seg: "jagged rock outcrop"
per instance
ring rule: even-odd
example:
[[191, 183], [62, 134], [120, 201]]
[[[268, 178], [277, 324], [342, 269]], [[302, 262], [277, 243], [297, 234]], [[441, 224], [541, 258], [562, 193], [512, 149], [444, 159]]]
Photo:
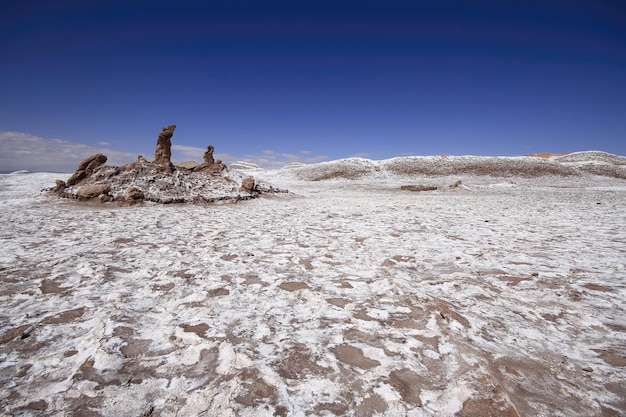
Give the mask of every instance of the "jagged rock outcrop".
[[236, 171], [230, 172], [222, 161], [213, 159], [214, 146], [209, 146], [204, 156], [204, 163], [192, 169], [174, 166], [171, 162], [171, 137], [176, 126], [172, 125], [162, 129], [158, 136], [154, 162], [149, 161], [140, 155], [135, 161], [119, 167], [105, 165], [107, 158], [101, 154], [94, 155], [84, 160], [67, 182], [60, 180], [49, 190], [62, 197], [80, 200], [94, 200], [102, 202], [112, 201], [127, 205], [148, 201], [165, 204], [178, 203], [209, 203], [225, 201], [235, 202], [254, 198], [263, 193], [287, 192], [255, 180], [251, 177], [246, 178]]
[[204, 153], [203, 158], [204, 163], [209, 164], [213, 164], [215, 163], [213, 155], [214, 149], [215, 148], [211, 145], [210, 144], [207, 148], [207, 151]]
[[213, 174], [218, 174], [226, 169], [226, 165], [220, 160], [215, 160], [213, 156], [214, 148], [212, 145], [209, 145], [206, 151], [203, 156], [203, 163], [194, 167], [193, 170], [196, 172], [205, 172]]
[[160, 164], [173, 168], [173, 165], [171, 161], [171, 138], [177, 125], [170, 125], [166, 127], [163, 127], [157, 138], [157, 142], [156, 146], [154, 162]]
[[97, 154], [89, 157], [82, 161], [73, 175], [66, 182], [67, 186], [72, 186], [77, 184], [83, 180], [91, 175], [96, 169], [102, 165], [107, 161], [107, 157], [102, 154]]

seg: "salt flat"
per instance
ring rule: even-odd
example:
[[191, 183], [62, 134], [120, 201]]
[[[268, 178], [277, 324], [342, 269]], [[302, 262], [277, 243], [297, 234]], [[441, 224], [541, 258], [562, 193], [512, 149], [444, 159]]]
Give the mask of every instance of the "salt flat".
[[[340, 416], [617, 416], [626, 414], [626, 180], [588, 175], [576, 177], [544, 176], [533, 178], [478, 176], [398, 177], [306, 181], [286, 171], [255, 171], [254, 175], [291, 192], [233, 204], [211, 205], [138, 205], [127, 207], [60, 200], [39, 190], [53, 185], [59, 174], [0, 175], [0, 399], [4, 415], [97, 416]], [[418, 193], [399, 190], [399, 186], [416, 182], [440, 186], [438, 190]], [[446, 187], [460, 178], [462, 186]]]

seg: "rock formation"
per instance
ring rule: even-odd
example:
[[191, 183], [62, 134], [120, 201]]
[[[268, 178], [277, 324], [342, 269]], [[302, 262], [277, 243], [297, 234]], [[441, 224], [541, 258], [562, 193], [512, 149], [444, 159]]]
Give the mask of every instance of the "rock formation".
[[253, 177], [247, 177], [245, 178], [244, 178], [241, 185], [242, 189], [248, 192], [253, 192], [255, 189], [255, 181]]
[[216, 161], [213, 156], [214, 148], [212, 145], [209, 145], [206, 151], [203, 156], [203, 163], [194, 167], [193, 170], [196, 172], [205, 172], [213, 174], [218, 174], [225, 170], [226, 168], [225, 164], [219, 159]]
[[171, 160], [171, 138], [177, 125], [170, 125], [166, 127], [163, 127], [160, 133], [158, 134], [154, 162], [156, 163], [173, 167]]
[[204, 163], [209, 164], [214, 164], [215, 162], [213, 156], [214, 148], [211, 144], [207, 147], [207, 151], [204, 153], [203, 157]]
[[56, 185], [49, 190], [62, 197], [81, 201], [92, 200], [103, 202], [117, 202], [123, 204], [135, 204], [147, 201], [165, 204], [178, 203], [208, 203], [226, 201], [234, 202], [254, 198], [263, 193], [287, 192], [249, 177], [245, 178], [237, 172], [229, 173], [225, 164], [221, 161], [213, 158], [214, 147], [209, 145], [204, 155], [204, 162], [192, 169], [174, 166], [171, 161], [171, 139], [176, 125], [171, 125], [162, 129], [158, 135], [154, 162], [147, 161], [141, 154], [135, 161], [119, 167], [105, 165], [107, 157], [101, 154], [93, 155], [81, 162], [76, 171], [66, 182], [57, 179]]
[[107, 161], [107, 157], [102, 154], [97, 154], [89, 157], [80, 163], [77, 169], [73, 175], [67, 180], [67, 186], [72, 186], [77, 184], [86, 178], [93, 174], [93, 172]]

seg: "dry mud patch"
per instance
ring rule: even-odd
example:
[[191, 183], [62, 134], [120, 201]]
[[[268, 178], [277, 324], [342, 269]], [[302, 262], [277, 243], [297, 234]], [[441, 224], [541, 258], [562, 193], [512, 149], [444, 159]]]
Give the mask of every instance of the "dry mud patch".
[[194, 206], [93, 207], [80, 209], [65, 201], [43, 201], [36, 196], [3, 204], [0, 276], [0, 387], [1, 407], [7, 415], [172, 416], [299, 416], [312, 415], [385, 416], [524, 416], [623, 415], [626, 411], [625, 389], [626, 312], [624, 191], [581, 187], [502, 187], [499, 183], [424, 194], [405, 193], [379, 187], [367, 193], [348, 187], [306, 186], [294, 197], [261, 199], [243, 204], [208, 207]]

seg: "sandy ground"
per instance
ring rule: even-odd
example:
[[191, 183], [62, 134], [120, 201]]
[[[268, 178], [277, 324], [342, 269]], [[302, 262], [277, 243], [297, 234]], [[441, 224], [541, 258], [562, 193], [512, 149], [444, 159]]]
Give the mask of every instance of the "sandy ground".
[[[398, 190], [403, 181], [288, 181], [268, 174], [268, 180], [292, 192], [229, 205], [149, 205], [126, 207], [77, 203], [40, 194], [59, 174], [0, 175], [0, 408], [4, 415], [115, 416], [619, 416], [626, 412], [626, 181], [596, 177], [559, 179], [463, 178], [463, 186], [418, 193]], [[459, 178], [430, 178], [425, 182], [446, 185]]]

